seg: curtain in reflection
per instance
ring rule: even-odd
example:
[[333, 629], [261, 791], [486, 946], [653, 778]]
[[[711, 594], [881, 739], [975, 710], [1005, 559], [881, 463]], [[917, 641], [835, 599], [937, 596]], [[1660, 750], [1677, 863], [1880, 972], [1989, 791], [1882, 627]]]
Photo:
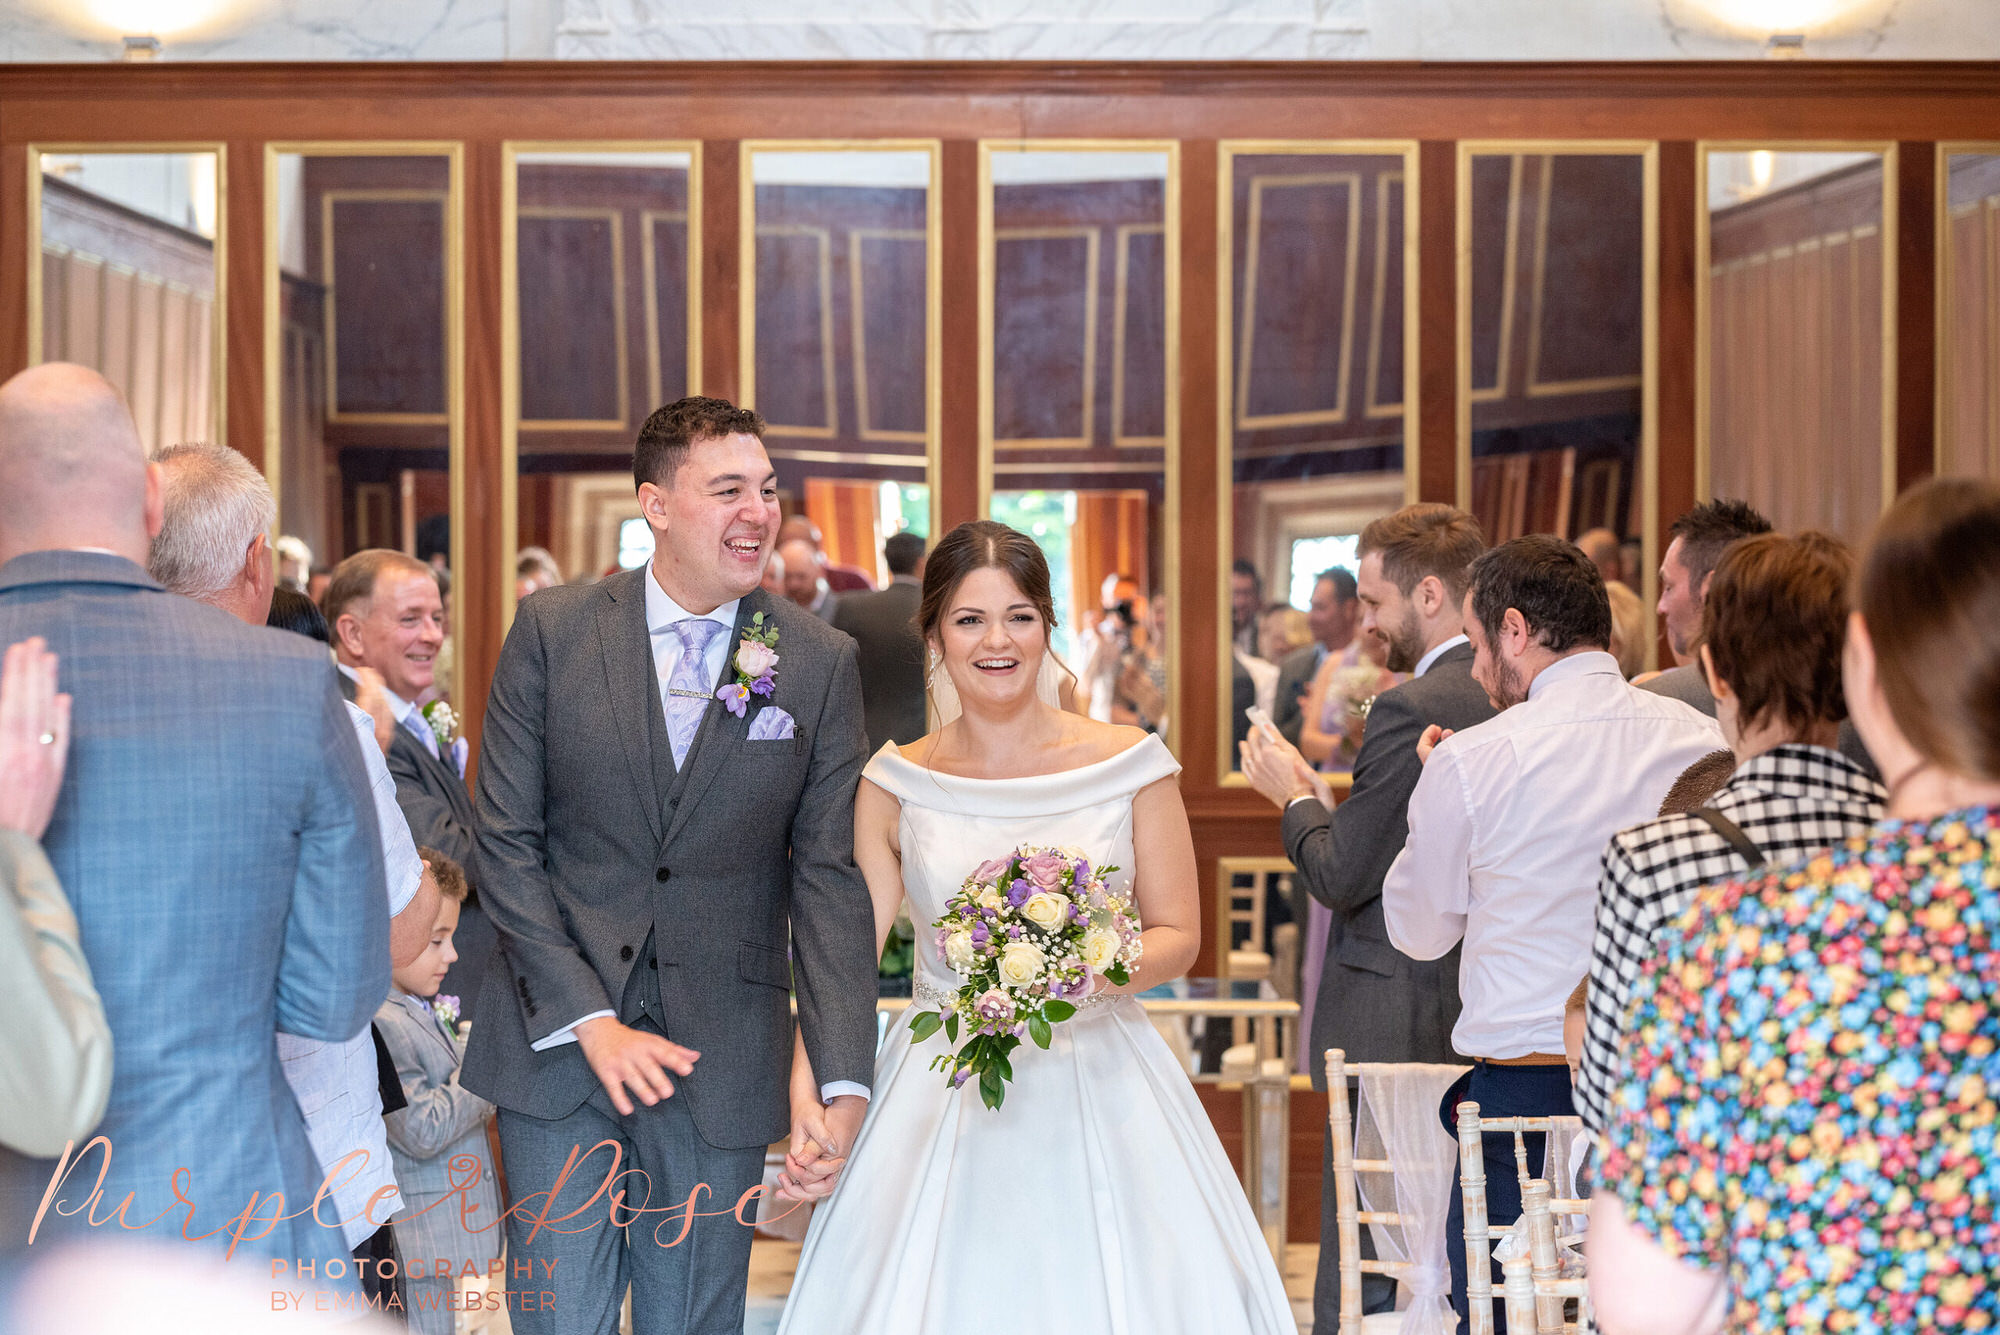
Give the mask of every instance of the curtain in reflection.
[[1944, 418], [1940, 446], [1939, 472], [1950, 475], [2000, 477], [2000, 155], [1952, 155], [1948, 165], [1948, 213], [1944, 221], [1947, 283], [1940, 297], [1945, 312], [1944, 379]]

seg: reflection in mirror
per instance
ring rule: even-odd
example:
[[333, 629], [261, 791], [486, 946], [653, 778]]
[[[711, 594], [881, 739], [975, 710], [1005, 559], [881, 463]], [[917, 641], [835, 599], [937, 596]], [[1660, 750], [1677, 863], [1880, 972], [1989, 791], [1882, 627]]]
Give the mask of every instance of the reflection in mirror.
[[1885, 396], [1884, 314], [1885, 310], [1884, 161], [1879, 152], [1753, 151], [1710, 152], [1707, 156], [1707, 463], [1710, 495], [1747, 501], [1780, 529], [1821, 528], [1858, 543], [1884, 505]]
[[214, 152], [168, 153], [51, 152], [39, 154], [39, 361], [72, 361], [98, 370], [125, 396], [147, 450], [188, 441], [219, 440], [221, 397], [220, 326], [217, 313], [218, 155]]
[[1379, 667], [1380, 641], [1361, 642], [1354, 578], [1360, 529], [1405, 500], [1407, 273], [1406, 159], [1400, 151], [1367, 154], [1245, 153], [1226, 155], [1231, 189], [1232, 378], [1226, 435], [1231, 456], [1230, 650], [1223, 769], [1234, 770], [1253, 702], [1268, 711], [1281, 732], [1326, 774], [1347, 774], [1359, 745], [1363, 704], [1392, 680]]
[[[449, 157], [277, 153], [268, 187], [277, 193], [275, 251], [278, 269], [277, 446], [281, 581], [319, 598], [328, 571], [346, 556], [366, 548], [393, 548], [437, 567], [450, 623], [452, 348], [451, 310], [451, 163]], [[436, 668], [439, 688], [449, 694], [454, 641], [449, 633]]]
[[652, 535], [640, 515], [631, 465], [638, 429], [654, 408], [686, 396], [695, 382], [694, 241], [690, 233], [691, 151], [526, 151], [515, 155], [519, 408], [517, 447], [517, 549], [512, 588], [517, 599], [552, 584], [590, 580], [644, 563], [651, 555]]
[[[1213, 928], [1218, 946], [1218, 973], [1238, 986], [1268, 982], [1278, 998], [1301, 1003], [1300, 1017], [1280, 1027], [1280, 1053], [1291, 1070], [1310, 1074], [1308, 1047], [1320, 975], [1327, 956], [1326, 909], [1311, 898], [1290, 862], [1284, 858], [1227, 857], [1219, 859], [1217, 917]], [[1221, 1068], [1223, 1051], [1251, 1041], [1247, 1021], [1209, 1022], [1198, 1052], [1201, 1070]]]
[[[1646, 369], [1647, 161], [1641, 153], [1476, 152], [1466, 164], [1467, 281], [1462, 294], [1470, 408], [1471, 507], [1491, 544], [1538, 532], [1572, 538], [1590, 551], [1607, 578], [1624, 583], [1639, 599], [1652, 559], [1644, 549], [1643, 413]], [[1622, 656], [1628, 666], [1644, 665], [1643, 648]]]
[[1059, 621], [1054, 648], [1078, 678], [1077, 704], [1094, 717], [1141, 726], [1175, 743], [1170, 718], [1169, 574], [1166, 525], [1174, 276], [1170, 266], [1170, 155], [1163, 151], [1013, 150], [990, 146], [992, 250], [986, 259], [993, 306], [988, 343], [992, 392], [990, 517], [1035, 536], [1049, 559]]
[[1943, 332], [1943, 396], [1938, 468], [1939, 474], [2000, 478], [2000, 379], [1994, 372], [2000, 361], [2000, 154], [1949, 154], [1946, 166], [1946, 209], [1943, 221], [1944, 282], [1940, 297]]
[[892, 578], [884, 546], [898, 532], [931, 537], [932, 370], [934, 363], [932, 227], [935, 151], [924, 148], [806, 148], [753, 146], [748, 153], [752, 216], [746, 222], [754, 252], [746, 279], [755, 297], [746, 333], [747, 396], [767, 422], [766, 440], [789, 521], [766, 583], [831, 620], [839, 597], [886, 586]]

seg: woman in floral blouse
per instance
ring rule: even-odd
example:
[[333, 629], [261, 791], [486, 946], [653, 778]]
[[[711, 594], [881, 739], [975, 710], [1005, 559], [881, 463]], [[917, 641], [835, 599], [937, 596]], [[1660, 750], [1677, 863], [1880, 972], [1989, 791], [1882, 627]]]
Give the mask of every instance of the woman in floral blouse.
[[1848, 708], [1888, 783], [1886, 817], [1864, 837], [1756, 878], [1707, 889], [1637, 982], [1627, 1023], [1629, 1069], [1614, 1098], [1604, 1182], [1593, 1206], [1590, 1282], [1600, 1324], [1607, 1332], [2000, 1329], [2000, 901], [2000, 486], [1943, 479], [1909, 492], [1880, 522], [1860, 577], [1845, 659]]

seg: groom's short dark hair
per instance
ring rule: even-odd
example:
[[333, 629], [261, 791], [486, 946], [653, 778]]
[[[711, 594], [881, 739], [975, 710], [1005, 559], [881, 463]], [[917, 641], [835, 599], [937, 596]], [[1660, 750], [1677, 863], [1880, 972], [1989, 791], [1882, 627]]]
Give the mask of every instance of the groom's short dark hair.
[[689, 396], [655, 410], [644, 423], [637, 438], [633, 468], [636, 486], [648, 482], [669, 487], [693, 444], [700, 441], [742, 433], [761, 438], [766, 428], [763, 419], [752, 410], [740, 408], [720, 398]]

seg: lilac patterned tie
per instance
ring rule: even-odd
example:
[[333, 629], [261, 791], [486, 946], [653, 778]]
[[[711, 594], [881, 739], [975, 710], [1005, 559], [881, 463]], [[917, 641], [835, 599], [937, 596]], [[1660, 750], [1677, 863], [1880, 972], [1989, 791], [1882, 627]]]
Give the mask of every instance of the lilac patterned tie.
[[666, 709], [671, 744], [677, 770], [683, 766], [705, 710], [712, 699], [714, 686], [705, 667], [705, 650], [712, 638], [723, 629], [719, 623], [705, 618], [690, 618], [673, 623], [670, 628], [680, 641], [683, 651], [670, 676]]

